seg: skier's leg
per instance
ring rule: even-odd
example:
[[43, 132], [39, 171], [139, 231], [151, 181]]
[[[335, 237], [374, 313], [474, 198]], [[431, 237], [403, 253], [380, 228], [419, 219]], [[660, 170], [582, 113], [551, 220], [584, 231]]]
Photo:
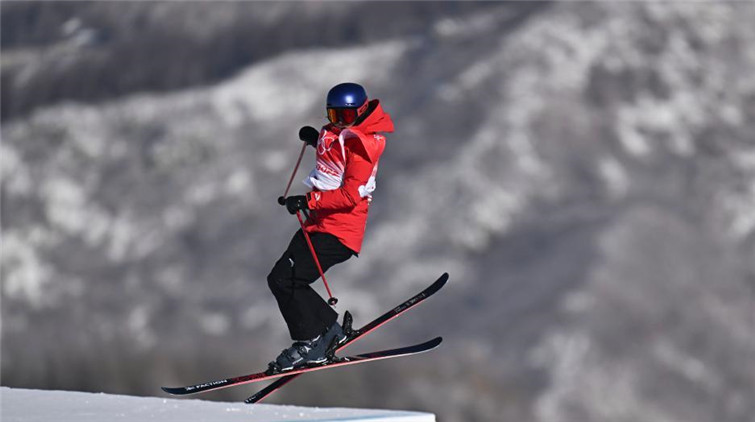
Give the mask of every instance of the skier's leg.
[[[268, 277], [268, 284], [276, 299], [280, 310], [288, 326], [292, 339], [297, 340], [311, 339], [319, 335], [336, 322], [338, 315], [310, 285], [320, 277], [312, 256], [300, 229], [292, 239], [288, 248], [276, 263]], [[335, 236], [325, 233], [311, 233], [310, 237], [323, 271], [351, 257], [354, 253], [340, 242]]]

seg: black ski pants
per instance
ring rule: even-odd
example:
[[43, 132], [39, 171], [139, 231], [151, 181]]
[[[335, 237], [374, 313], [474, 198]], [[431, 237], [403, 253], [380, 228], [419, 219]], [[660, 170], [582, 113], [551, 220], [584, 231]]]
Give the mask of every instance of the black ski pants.
[[[301, 229], [294, 235], [287, 249], [276, 263], [267, 278], [269, 287], [276, 299], [280, 310], [288, 327], [292, 340], [304, 340], [317, 337], [337, 321], [338, 315], [310, 285], [318, 279], [320, 275]], [[316, 232], [309, 235], [324, 273], [332, 266], [347, 260], [355, 253], [344, 245], [332, 234]]]

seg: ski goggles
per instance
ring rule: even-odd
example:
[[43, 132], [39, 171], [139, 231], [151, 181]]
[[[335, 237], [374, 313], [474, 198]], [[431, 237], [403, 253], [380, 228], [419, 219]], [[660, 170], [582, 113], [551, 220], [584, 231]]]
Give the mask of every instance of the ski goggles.
[[358, 109], [354, 108], [327, 108], [327, 115], [330, 122], [337, 125], [349, 125], [354, 123], [357, 119], [359, 115]]

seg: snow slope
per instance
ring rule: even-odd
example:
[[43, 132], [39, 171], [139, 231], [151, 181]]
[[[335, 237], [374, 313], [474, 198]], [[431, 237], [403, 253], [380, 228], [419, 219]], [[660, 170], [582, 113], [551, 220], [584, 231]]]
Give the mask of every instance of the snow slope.
[[303, 421], [359, 421], [382, 422], [429, 422], [436, 421], [434, 415], [426, 413], [377, 410], [334, 408], [315, 408], [269, 405], [248, 405], [241, 403], [212, 402], [188, 399], [170, 399], [75, 392], [16, 389], [1, 387], [0, 392], [1, 407], [0, 419], [4, 422], [45, 422], [49, 421], [66, 422], [93, 422], [108, 421], [131, 422], [153, 421], [170, 422], [215, 421], [221, 419], [225, 422], [242, 421], [246, 422]]

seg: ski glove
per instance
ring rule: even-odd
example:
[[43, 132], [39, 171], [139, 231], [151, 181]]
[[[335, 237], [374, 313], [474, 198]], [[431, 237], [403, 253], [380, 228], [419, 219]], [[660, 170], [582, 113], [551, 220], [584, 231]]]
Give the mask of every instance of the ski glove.
[[299, 139], [305, 142], [306, 144], [316, 148], [319, 137], [319, 132], [314, 128], [310, 126], [303, 126], [299, 131]]
[[290, 214], [296, 214], [300, 210], [308, 210], [307, 199], [306, 195], [297, 195], [295, 196], [291, 196], [285, 199], [285, 205], [287, 209]]

